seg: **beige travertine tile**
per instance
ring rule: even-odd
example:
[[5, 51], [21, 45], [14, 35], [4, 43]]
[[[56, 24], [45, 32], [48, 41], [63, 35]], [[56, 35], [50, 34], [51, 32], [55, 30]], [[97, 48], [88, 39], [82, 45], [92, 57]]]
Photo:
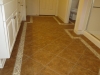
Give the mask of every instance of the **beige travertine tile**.
[[77, 63], [79, 60], [81, 56], [81, 54], [78, 54], [72, 51], [73, 50], [70, 51], [69, 49], [65, 49], [63, 52], [58, 55], [58, 56], [67, 60], [73, 63]]
[[70, 44], [71, 45], [67, 47], [71, 50], [70, 51], [74, 52], [78, 54], [78, 53], [81, 54], [88, 48], [79, 40], [75, 40]]
[[41, 70], [41, 72], [36, 75], [60, 75], [51, 70], [47, 68], [43, 68], [45, 69]]
[[69, 75], [98, 75], [98, 73], [95, 73], [89, 70], [85, 69], [84, 68], [80, 66], [76, 66], [71, 72]]
[[48, 52], [47, 53], [49, 52], [56, 55], [62, 51], [66, 46], [65, 44], [60, 44], [62, 45], [58, 44], [56, 44], [54, 43], [56, 42], [52, 43], [41, 50], [44, 52]]
[[47, 66], [52, 69], [61, 75], [67, 75], [72, 68], [73, 68], [74, 64], [73, 64], [66, 60], [62, 59], [58, 57], [54, 59], [54, 60]]
[[93, 58], [98, 60], [98, 58], [91, 52], [93, 51], [89, 51], [91, 50], [87, 48], [84, 53], [84, 56], [88, 57], [93, 59]]
[[35, 60], [36, 61], [37, 61], [42, 64], [45, 65], [49, 63], [54, 57], [55, 55], [48, 52], [48, 53], [43, 51], [39, 51], [37, 52], [30, 57]]
[[83, 56], [78, 62], [79, 65], [83, 67], [96, 73], [98, 73], [100, 68], [100, 60], [98, 59], [99, 60], [95, 59], [90, 58], [92, 57]]
[[[21, 75], [37, 75], [38, 72], [38, 75], [66, 75], [70, 73], [70, 75], [95, 75], [97, 74], [99, 69], [100, 69], [100, 61], [85, 45], [78, 39], [71, 39], [71, 37], [63, 30], [66, 29], [73, 29], [74, 27], [74, 25], [60, 25], [52, 18], [54, 17], [42, 17], [37, 16], [33, 17], [34, 22], [33, 23], [29, 23], [27, 26], [26, 34], [25, 39], [25, 44], [22, 64]], [[10, 59], [8, 59], [5, 65], [4, 69], [0, 69], [0, 75], [12, 75], [13, 70], [16, 58], [18, 48], [23, 27], [23, 22], [19, 32], [12, 54]], [[95, 50], [99, 52], [99, 49], [95, 46], [90, 41], [85, 38], [84, 38]], [[69, 32], [74, 36], [77, 37], [77, 35], [72, 31]], [[29, 22], [30, 18], [30, 16], [27, 16], [27, 22]]]
[[30, 59], [25, 60], [22, 64], [21, 75], [36, 75], [41, 69], [42, 71], [43, 66], [40, 64], [36, 62], [32, 59], [28, 58]]

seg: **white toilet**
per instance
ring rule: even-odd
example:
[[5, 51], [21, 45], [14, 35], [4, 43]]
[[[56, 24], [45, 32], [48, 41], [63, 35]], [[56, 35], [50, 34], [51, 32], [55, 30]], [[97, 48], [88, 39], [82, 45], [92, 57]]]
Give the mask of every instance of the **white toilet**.
[[75, 20], [76, 20], [77, 12], [77, 8], [73, 8], [72, 10], [71, 8], [70, 15], [70, 19]]
[[70, 19], [72, 20], [76, 20], [77, 13], [79, 2], [79, 0], [72, 0], [71, 8], [70, 13]]

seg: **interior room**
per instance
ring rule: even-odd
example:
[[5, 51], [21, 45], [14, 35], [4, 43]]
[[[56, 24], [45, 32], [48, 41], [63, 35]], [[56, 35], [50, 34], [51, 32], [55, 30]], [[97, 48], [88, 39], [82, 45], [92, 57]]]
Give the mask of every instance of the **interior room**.
[[69, 18], [71, 22], [75, 24], [75, 22], [77, 15], [79, 3], [79, 0], [72, 0], [70, 12], [70, 17]]
[[99, 17], [100, 9], [100, 0], [0, 0], [0, 75], [100, 75], [100, 21], [99, 23], [100, 15]]

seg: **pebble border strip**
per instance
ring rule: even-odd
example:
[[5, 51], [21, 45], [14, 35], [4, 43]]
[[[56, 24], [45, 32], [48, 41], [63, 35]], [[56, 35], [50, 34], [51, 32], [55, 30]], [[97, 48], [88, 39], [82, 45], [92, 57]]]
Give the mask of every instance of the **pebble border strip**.
[[31, 16], [30, 18], [30, 22], [25, 22], [24, 25], [21, 37], [18, 49], [18, 51], [15, 64], [14, 68], [13, 73], [12, 75], [20, 75], [21, 71], [22, 60], [23, 56], [24, 45], [26, 32], [27, 27], [27, 23], [33, 23], [33, 20]]

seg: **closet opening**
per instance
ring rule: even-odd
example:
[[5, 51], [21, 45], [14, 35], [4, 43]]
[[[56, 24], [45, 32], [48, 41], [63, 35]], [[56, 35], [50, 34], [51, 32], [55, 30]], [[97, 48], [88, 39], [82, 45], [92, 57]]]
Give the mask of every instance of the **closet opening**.
[[75, 24], [77, 15], [78, 8], [79, 4], [79, 0], [72, 0], [71, 5], [70, 11], [69, 20], [70, 22]]

